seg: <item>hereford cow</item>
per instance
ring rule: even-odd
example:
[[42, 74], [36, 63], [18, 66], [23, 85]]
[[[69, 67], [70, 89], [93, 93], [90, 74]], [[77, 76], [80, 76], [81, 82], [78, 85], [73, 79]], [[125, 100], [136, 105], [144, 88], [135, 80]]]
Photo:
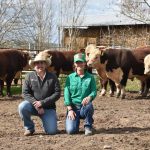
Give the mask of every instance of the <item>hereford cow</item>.
[[19, 71], [24, 70], [22, 69], [28, 65], [28, 62], [30, 58], [29, 53], [21, 51], [20, 51], [13, 49], [0, 49], [0, 80], [1, 78], [0, 83], [0, 96], [3, 96], [3, 91], [4, 81], [6, 82], [7, 90], [7, 96], [11, 96], [11, 89], [10, 91], [12, 81], [15, 76], [15, 74]]
[[[82, 52], [80, 51], [57, 51], [45, 50], [41, 52], [37, 55], [43, 55], [48, 58], [49, 56], [52, 62], [50, 66], [48, 68], [49, 71], [56, 73], [57, 77], [62, 73], [63, 74], [67, 74], [71, 73], [74, 69], [73, 61], [74, 57], [74, 55], [78, 52]], [[88, 70], [91, 74], [92, 71], [91, 68], [88, 68]]]
[[[93, 68], [94, 68], [96, 69], [98, 74], [100, 78], [101, 91], [100, 96], [104, 96], [105, 95], [107, 90], [107, 85], [109, 81], [110, 89], [109, 95], [112, 96], [113, 96], [116, 89], [115, 84], [112, 80], [108, 78], [105, 72], [105, 69], [103, 65], [99, 63], [94, 63], [92, 64]], [[91, 52], [92, 54], [93, 49], [97, 48], [101, 50], [105, 50], [106, 48], [106, 46], [97, 46], [93, 44], [88, 45], [85, 49], [86, 59], [87, 63], [89, 60], [89, 56]]]
[[[108, 48], [101, 50], [98, 48], [93, 48], [88, 55], [88, 60], [87, 64], [92, 66], [99, 65], [99, 70], [103, 72], [104, 73], [104, 77], [108, 77], [110, 79], [115, 82], [117, 89], [117, 96], [118, 98], [121, 94], [121, 98], [124, 98], [125, 96], [125, 88], [127, 81], [128, 78], [131, 78], [136, 77], [143, 82], [147, 83], [147, 81], [149, 77], [146, 75], [144, 75], [144, 58], [149, 52], [150, 54], [150, 49], [144, 49], [143, 47], [142, 51], [140, 48], [130, 51], [132, 50], [126, 49], [118, 49]], [[147, 91], [142, 92], [143, 96], [147, 94]]]
[[144, 65], [145, 71], [144, 69], [144, 74], [149, 75], [150, 75], [150, 54], [148, 54], [144, 59]]

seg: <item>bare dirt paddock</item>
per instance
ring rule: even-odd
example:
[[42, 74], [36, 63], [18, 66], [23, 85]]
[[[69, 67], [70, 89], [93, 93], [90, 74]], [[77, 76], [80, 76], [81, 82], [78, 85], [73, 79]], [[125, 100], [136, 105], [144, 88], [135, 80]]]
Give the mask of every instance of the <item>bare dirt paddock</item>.
[[115, 97], [111, 98], [107, 97], [97, 97], [94, 103], [95, 109], [94, 120], [95, 118], [94, 126], [95, 130], [93, 135], [88, 137], [84, 136], [83, 127], [83, 122], [81, 122], [81, 132], [76, 135], [67, 135], [64, 130], [65, 126], [64, 127], [65, 115], [66, 111], [63, 102], [63, 96], [57, 103], [57, 111], [59, 120], [58, 122], [58, 126], [60, 133], [56, 135], [52, 136], [44, 134], [42, 129], [40, 120], [36, 117], [33, 117], [33, 119], [36, 124], [36, 131], [34, 136], [28, 137], [23, 136], [23, 132], [24, 132], [21, 120], [20, 119], [17, 110], [18, 105], [22, 100], [21, 96], [16, 95], [13, 99], [1, 98], [0, 101], [0, 149], [8, 150], [101, 150], [105, 149], [120, 150], [150, 150], [150, 99], [138, 99], [138, 93], [131, 93], [127, 92], [127, 99], [123, 100], [117, 99]]

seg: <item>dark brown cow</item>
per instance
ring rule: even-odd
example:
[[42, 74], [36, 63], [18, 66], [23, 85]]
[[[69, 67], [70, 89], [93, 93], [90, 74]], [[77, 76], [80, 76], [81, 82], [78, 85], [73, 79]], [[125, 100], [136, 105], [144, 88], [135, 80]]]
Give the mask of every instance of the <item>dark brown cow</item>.
[[[99, 65], [99, 70], [104, 72], [104, 77], [109, 78], [115, 82], [117, 89], [117, 97], [119, 97], [121, 93], [121, 98], [124, 98], [125, 96], [125, 88], [127, 81], [128, 78], [131, 78], [136, 77], [143, 82], [147, 83], [147, 81], [149, 77], [146, 75], [144, 75], [144, 58], [149, 52], [150, 54], [150, 49], [139, 49], [139, 48], [132, 51], [127, 49], [117, 49], [107, 48], [104, 50], [100, 50], [97, 48], [92, 48], [90, 52], [88, 58], [89, 59], [87, 64], [90, 65], [94, 66]], [[146, 95], [147, 94], [145, 90], [143, 94], [144, 95]]]
[[[45, 55], [46, 58], [51, 57], [52, 64], [48, 68], [49, 71], [56, 73], [57, 77], [62, 73], [63, 74], [67, 74], [71, 73], [74, 69], [73, 61], [74, 57], [75, 54], [79, 52], [83, 52], [79, 50], [80, 51], [57, 51], [45, 50], [41, 52], [37, 55]], [[88, 68], [88, 70], [91, 74], [92, 71], [91, 68]]]
[[11, 89], [10, 91], [12, 81], [15, 76], [15, 74], [19, 71], [24, 70], [22, 69], [28, 65], [29, 58], [30, 60], [29, 53], [13, 49], [0, 49], [0, 80], [1, 78], [0, 83], [0, 95], [3, 96], [3, 91], [4, 81], [6, 82], [7, 88], [7, 96], [11, 96]]
[[[141, 82], [141, 92], [142, 96], [147, 96], [148, 91], [150, 87], [150, 76], [146, 74], [144, 72], [145, 69], [144, 64], [144, 60], [146, 56], [150, 54], [150, 46], [143, 46], [145, 47], [140, 47], [135, 49], [132, 51], [134, 56], [135, 57], [137, 62], [134, 67], [135, 68], [134, 72], [134, 76], [140, 80]], [[144, 76], [143, 73], [145, 74]], [[138, 68], [137, 66], [138, 64]]]

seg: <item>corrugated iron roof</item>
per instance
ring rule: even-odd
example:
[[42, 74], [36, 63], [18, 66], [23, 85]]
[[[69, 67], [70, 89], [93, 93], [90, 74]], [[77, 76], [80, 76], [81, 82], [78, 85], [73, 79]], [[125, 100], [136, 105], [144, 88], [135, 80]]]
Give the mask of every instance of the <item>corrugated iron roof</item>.
[[102, 26], [117, 25], [134, 25], [138, 24], [136, 25], [141, 24], [150, 24], [150, 21], [149, 23], [147, 22], [148, 23], [143, 23], [144, 21], [143, 22], [141, 21], [134, 20], [123, 15], [119, 14], [120, 15], [114, 14], [110, 14], [106, 15], [106, 14], [104, 15], [96, 15], [86, 16], [83, 25], [88, 26]]

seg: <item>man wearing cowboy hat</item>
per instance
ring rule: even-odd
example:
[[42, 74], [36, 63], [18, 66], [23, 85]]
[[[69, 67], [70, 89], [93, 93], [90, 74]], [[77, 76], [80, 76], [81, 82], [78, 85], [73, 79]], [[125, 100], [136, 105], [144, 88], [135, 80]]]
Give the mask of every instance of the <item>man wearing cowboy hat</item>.
[[48, 72], [46, 68], [51, 64], [51, 60], [49, 59], [45, 59], [47, 58], [43, 55], [38, 54], [35, 58], [34, 60], [29, 60], [29, 65], [34, 68], [35, 71], [28, 73], [25, 79], [23, 86], [22, 92], [24, 97], [24, 101], [20, 103], [18, 108], [20, 116], [22, 119], [24, 123], [25, 133], [23, 135], [28, 136], [32, 135], [35, 131], [34, 123], [31, 119], [31, 115], [39, 116], [42, 121], [43, 127], [46, 134], [56, 134], [57, 130], [57, 124], [56, 107], [55, 102], [60, 98], [60, 94], [61, 90], [59, 82], [56, 76], [52, 73]]

